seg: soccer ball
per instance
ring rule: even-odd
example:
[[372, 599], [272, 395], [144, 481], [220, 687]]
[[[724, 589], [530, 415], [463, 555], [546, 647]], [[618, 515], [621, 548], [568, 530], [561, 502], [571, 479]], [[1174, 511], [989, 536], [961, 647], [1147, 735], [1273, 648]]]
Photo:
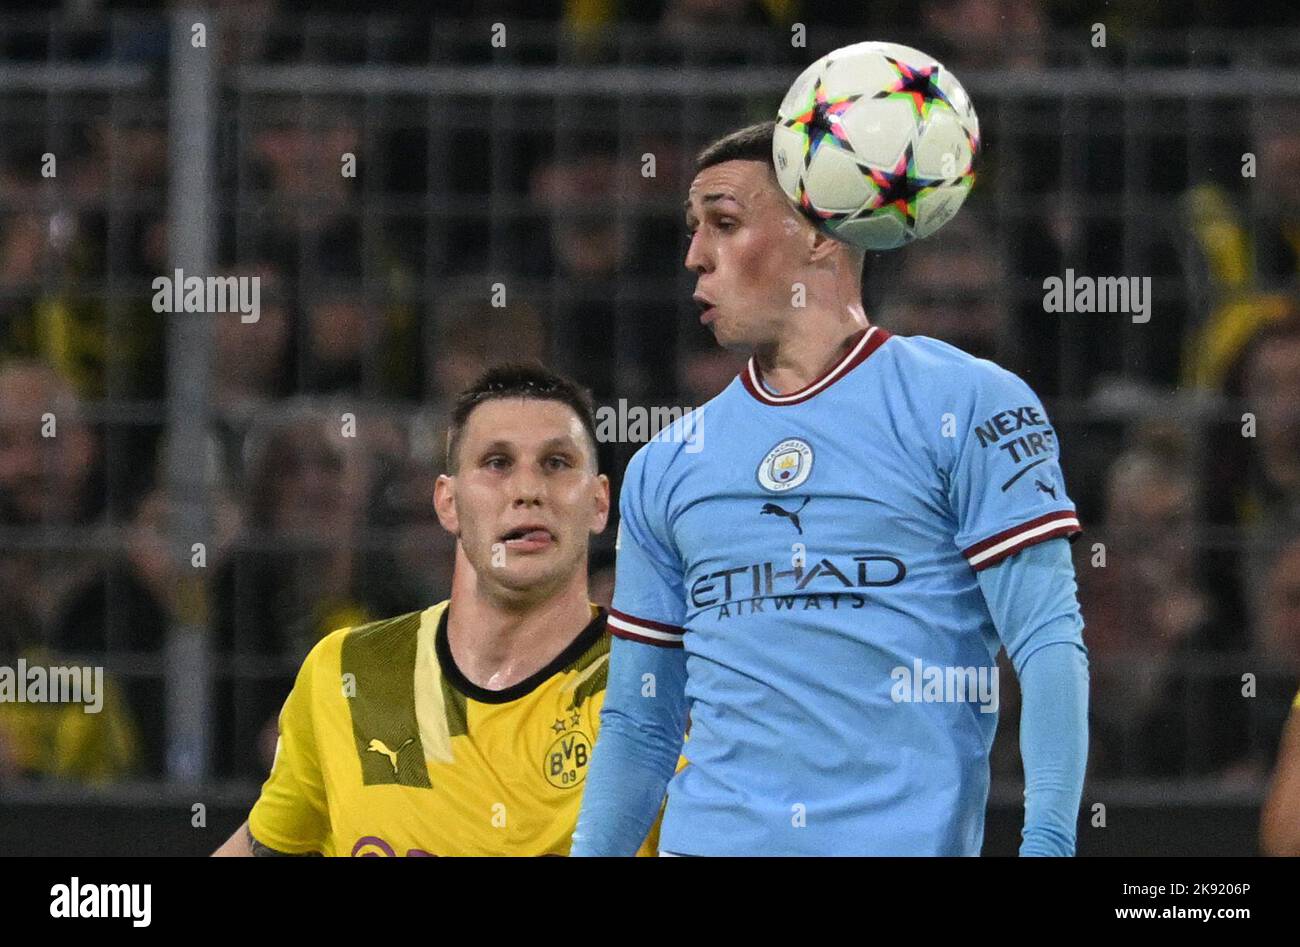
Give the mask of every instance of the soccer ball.
[[862, 42], [833, 51], [812, 64], [793, 82], [780, 107], [773, 139], [773, 159], [780, 186], [811, 220], [839, 239], [867, 250], [889, 250], [933, 233], [956, 214], [974, 181], [973, 163], [979, 148], [978, 120], [968, 95], [954, 76], [936, 60], [913, 48], [886, 42]]

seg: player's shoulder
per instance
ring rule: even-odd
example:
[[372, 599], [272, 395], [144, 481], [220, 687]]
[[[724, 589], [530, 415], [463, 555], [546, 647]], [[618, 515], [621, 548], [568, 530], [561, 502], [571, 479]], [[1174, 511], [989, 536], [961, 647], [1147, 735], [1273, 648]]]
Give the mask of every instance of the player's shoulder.
[[350, 639], [350, 643], [365, 644], [381, 646], [406, 637], [413, 636], [417, 633], [424, 617], [429, 614], [436, 619], [447, 603], [443, 602], [424, 610], [415, 611], [342, 629], [334, 633], [342, 638]]
[[436, 622], [448, 603], [444, 601], [426, 609], [337, 629], [323, 637], [312, 649], [304, 664], [314, 666], [326, 662], [337, 664], [345, 647], [351, 652], [375, 652], [380, 654], [392, 651], [416, 636], [425, 620]]
[[1032, 392], [1027, 383], [1016, 374], [988, 359], [976, 356], [939, 339], [920, 335], [906, 336], [892, 335], [879, 351], [897, 368], [898, 378], [904, 384], [933, 393], [945, 400], [976, 399], [985, 392]]
[[939, 383], [945, 382], [958, 383], [966, 379], [997, 378], [1016, 375], [987, 359], [975, 356], [951, 344], [935, 338], [921, 335], [906, 336], [891, 334], [887, 345], [882, 346], [880, 351], [902, 367], [914, 371], [917, 378]]
[[[719, 417], [729, 410], [738, 394], [744, 394], [738, 377], [715, 397], [701, 405], [683, 410], [682, 414], [665, 425], [633, 454], [625, 473], [625, 484], [629, 479], [644, 478], [647, 484], [652, 484], [701, 454], [711, 424], [717, 424]], [[626, 473], [632, 473], [635, 478], [627, 478]]]

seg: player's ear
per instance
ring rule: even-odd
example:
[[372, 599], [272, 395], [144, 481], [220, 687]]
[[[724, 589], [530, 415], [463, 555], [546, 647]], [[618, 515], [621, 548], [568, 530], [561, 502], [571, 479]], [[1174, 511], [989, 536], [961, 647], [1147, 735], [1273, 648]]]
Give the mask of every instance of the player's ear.
[[813, 235], [809, 244], [809, 262], [819, 264], [827, 262], [829, 258], [841, 249], [843, 244], [823, 231], [810, 224]]
[[595, 479], [593, 514], [590, 529], [593, 534], [601, 534], [607, 525], [611, 504], [610, 482], [607, 476], [600, 473]]
[[435, 511], [441, 525], [452, 535], [459, 536], [459, 521], [455, 499], [455, 480], [453, 476], [442, 474], [437, 478], [434, 488], [434, 505]]

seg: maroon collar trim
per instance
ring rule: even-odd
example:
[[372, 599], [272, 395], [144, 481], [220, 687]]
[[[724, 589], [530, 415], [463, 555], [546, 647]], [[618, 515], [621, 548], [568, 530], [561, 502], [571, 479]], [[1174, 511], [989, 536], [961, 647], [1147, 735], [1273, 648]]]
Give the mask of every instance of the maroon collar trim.
[[739, 376], [745, 389], [756, 399], [765, 404], [776, 406], [786, 406], [804, 402], [824, 390], [864, 361], [890, 337], [891, 333], [879, 326], [871, 326], [854, 336], [847, 354], [835, 365], [820, 377], [801, 389], [786, 394], [776, 395], [769, 392], [762, 383], [762, 375], [755, 358], [751, 357]]

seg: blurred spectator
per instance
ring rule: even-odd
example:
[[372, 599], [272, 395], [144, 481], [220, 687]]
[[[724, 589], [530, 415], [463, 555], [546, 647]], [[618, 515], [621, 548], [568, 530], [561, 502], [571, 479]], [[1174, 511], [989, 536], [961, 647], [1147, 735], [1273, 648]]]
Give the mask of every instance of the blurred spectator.
[[1244, 397], [1247, 411], [1255, 415], [1257, 426], [1253, 444], [1255, 461], [1252, 467], [1255, 509], [1246, 515], [1247, 521], [1286, 522], [1300, 526], [1300, 309], [1296, 309], [1290, 321], [1277, 323], [1259, 332], [1249, 348], [1244, 363]]
[[1245, 642], [1223, 642], [1216, 632], [1225, 617], [1204, 583], [1199, 567], [1196, 522], [1197, 491], [1186, 446], [1177, 428], [1153, 424], [1139, 430], [1132, 446], [1116, 459], [1108, 478], [1106, 518], [1090, 543], [1079, 543], [1076, 552], [1080, 597], [1086, 624], [1085, 637], [1093, 662], [1092, 718], [1096, 750], [1093, 769], [1101, 775], [1174, 777], [1216, 771], [1240, 751], [1241, 707], [1235, 692], [1235, 665], [1223, 661], [1226, 647], [1240, 649]]
[[[122, 104], [122, 119], [114, 124], [105, 118], [74, 127], [72, 146], [47, 153], [55, 160], [56, 177], [42, 178], [44, 148], [13, 163], [6, 170], [0, 220], [0, 351], [43, 359], [57, 369], [85, 398], [105, 395], [145, 397], [159, 393], [162, 381], [162, 329], [143, 291], [145, 277], [156, 271], [155, 236], [162, 217], [156, 209], [165, 187], [165, 140], [161, 128], [133, 117], [135, 102]], [[111, 211], [114, 243], [108, 242]], [[124, 290], [141, 287], [139, 295]]]
[[787, 2], [761, 3], [754, 0], [666, 0], [662, 16], [661, 25], [670, 31], [679, 30], [684, 34], [707, 32], [716, 33], [747, 22], [752, 24], [764, 22], [766, 12], [775, 8], [791, 9], [794, 5]]
[[[67, 702], [0, 702], [0, 784], [7, 776], [76, 782], [100, 783], [128, 776], [135, 770], [138, 751], [138, 736], [117, 684], [111, 677], [104, 675], [98, 697], [101, 702], [98, 712], [87, 713], [83, 704]], [[70, 666], [68, 661], [47, 650], [36, 648], [21, 653], [29, 672], [33, 666], [48, 668]]]
[[1289, 299], [1287, 316], [1259, 329], [1240, 354], [1236, 365], [1226, 376], [1227, 393], [1241, 398], [1214, 429], [1214, 449], [1207, 464], [1207, 517], [1221, 528], [1240, 530], [1244, 552], [1236, 557], [1224, 557], [1224, 567], [1242, 575], [1248, 597], [1258, 598], [1257, 584], [1282, 539], [1300, 527], [1300, 309]]
[[370, 551], [366, 561], [366, 581], [370, 595], [383, 596], [385, 614], [400, 614], [429, 607], [449, 596], [456, 540], [439, 525], [432, 503], [433, 489], [440, 467], [438, 459], [415, 457], [394, 471], [379, 497], [376, 512], [371, 522]]
[[0, 601], [34, 615], [43, 627], [67, 591], [82, 581], [93, 563], [85, 535], [62, 530], [99, 528], [104, 507], [103, 482], [99, 439], [81, 417], [80, 406], [69, 385], [48, 366], [31, 360], [12, 360], [0, 366], [0, 529], [27, 542], [8, 544], [0, 560]]
[[0, 523], [85, 523], [95, 515], [100, 500], [93, 488], [97, 456], [96, 439], [80, 415], [77, 399], [69, 386], [48, 366], [32, 360], [12, 360], [0, 366]]
[[[141, 738], [136, 772], [160, 779], [165, 773], [165, 691], [162, 658], [168, 628], [179, 619], [185, 579], [192, 573], [190, 542], [176, 542], [170, 532], [173, 506], [163, 489], [155, 489], [141, 502], [127, 532], [125, 557], [111, 559], [95, 577], [70, 595], [53, 627], [52, 641], [59, 652], [92, 661], [120, 675], [122, 693]], [[214, 541], [207, 551], [206, 567], [213, 575], [223, 566], [238, 528], [239, 511], [230, 498], [217, 494]]]
[[546, 328], [538, 311], [527, 303], [507, 297], [507, 306], [495, 307], [490, 302], [490, 281], [485, 278], [445, 293], [436, 309], [437, 331], [428, 334], [434, 348], [428, 360], [432, 366], [430, 397], [447, 402], [470, 385], [490, 366], [505, 360], [523, 362], [548, 360], [548, 344]]
[[411, 352], [418, 351], [419, 326], [415, 314], [410, 260], [404, 258], [404, 238], [381, 227], [362, 226], [358, 185], [365, 173], [365, 142], [354, 108], [335, 100], [315, 98], [278, 107], [280, 111], [252, 137], [253, 176], [263, 187], [263, 199], [250, 214], [242, 212], [225, 236], [228, 256], [245, 256], [250, 250], [287, 273], [297, 273], [302, 312], [300, 390], [309, 393], [361, 393], [376, 397], [414, 397], [418, 392], [422, 367]]
[[659, 27], [666, 33], [685, 44], [708, 41], [722, 48], [730, 31], [737, 27], [761, 25], [764, 21], [764, 5], [752, 0], [666, 0]]
[[238, 475], [241, 471], [245, 439], [256, 418], [293, 389], [295, 378], [293, 324], [282, 278], [278, 270], [269, 264], [252, 264], [224, 270], [222, 276], [259, 278], [259, 319], [255, 322], [244, 322], [241, 312], [216, 313], [211, 317], [215, 322], [213, 360], [212, 364], [213, 426], [227, 473]]
[[[1102, 654], [1118, 651], [1160, 651], [1190, 633], [1208, 617], [1211, 603], [1200, 589], [1195, 573], [1197, 491], [1182, 434], [1172, 427], [1153, 424], [1143, 427], [1134, 438], [1136, 444], [1114, 460], [1108, 479], [1106, 516], [1102, 528], [1107, 566], [1103, 569], [1085, 565], [1086, 575], [1113, 580], [1113, 595], [1106, 596], [1090, 611], [1089, 644]], [[1134, 622], [1132, 609], [1137, 608], [1143, 618]], [[1162, 598], [1151, 599], [1153, 591]]]
[[[298, 338], [300, 348], [298, 378], [303, 394], [354, 394], [379, 399], [397, 399], [415, 397], [423, 368], [419, 358], [419, 327], [413, 307], [378, 286], [372, 289], [363, 288], [361, 275], [348, 279], [322, 278], [302, 289], [302, 323]], [[397, 284], [405, 281], [397, 267], [389, 274]]]
[[1300, 161], [1300, 132], [1292, 119], [1300, 103], [1300, 99], [1283, 97], [1257, 105], [1254, 114], [1256, 177], [1241, 177], [1245, 190], [1244, 201], [1216, 183], [1201, 183], [1189, 189], [1178, 204], [1189, 299], [1193, 300], [1192, 321], [1185, 343], [1184, 375], [1187, 382], [1215, 390], [1231, 385], [1230, 373], [1252, 337], [1265, 326], [1295, 317], [1294, 282], [1300, 271]]
[[357, 155], [362, 138], [353, 108], [343, 101], [314, 98], [284, 104], [267, 124], [253, 133], [252, 157], [269, 193], [261, 220], [279, 239], [292, 245], [296, 238], [326, 232], [355, 211], [357, 176], [344, 175], [343, 155]]
[[674, 275], [683, 263], [677, 240], [664, 237], [666, 222], [663, 218], [634, 219], [634, 196], [643, 185], [635, 162], [600, 153], [587, 153], [573, 160], [551, 162], [534, 171], [529, 191], [535, 205], [546, 213], [549, 251], [526, 261], [529, 275], [554, 277], [555, 365], [591, 389], [598, 399], [642, 396], [651, 380], [650, 369], [660, 361], [659, 353], [672, 350], [674, 324], [662, 317], [662, 310], [634, 289], [639, 278]]
[[747, 356], [721, 348], [709, 333], [688, 330], [685, 334], [685, 350], [680, 352], [677, 361], [677, 389], [679, 403], [684, 406], [699, 407], [719, 394], [737, 377], [747, 363]]
[[[75, 400], [66, 384], [48, 367], [33, 363], [11, 363], [0, 369], [0, 507], [4, 512], [0, 532], [43, 540], [29, 549], [7, 543], [0, 565], [0, 666], [16, 670], [19, 658], [30, 666], [63, 666], [74, 662], [47, 645], [43, 631], [68, 592], [92, 566], [92, 558], [83, 551], [84, 538], [58, 535], [57, 528], [83, 524], [89, 511], [87, 481], [93, 466], [94, 440], [76, 416]], [[100, 712], [88, 715], [79, 704], [0, 701], [0, 783], [15, 776], [97, 782], [126, 775], [136, 767], [139, 739], [116, 680], [104, 677]], [[42, 439], [40, 414], [48, 411], [56, 417], [56, 435]]]
[[619, 199], [620, 189], [628, 184], [627, 176], [614, 155], [584, 153], [571, 159], [547, 164], [534, 171], [530, 189], [536, 203], [552, 216], [550, 243], [555, 266], [567, 276], [577, 279], [601, 278], [616, 271], [624, 260], [629, 241], [626, 225], [614, 205]]
[[[248, 440], [245, 531], [219, 578], [214, 645], [221, 662], [217, 685], [219, 769], [228, 775], [265, 776], [265, 765], [258, 755], [258, 734], [276, 714], [291, 685], [295, 669], [312, 646], [329, 631], [386, 615], [386, 603], [373, 601], [378, 591], [359, 582], [364, 557], [359, 547], [371, 476], [364, 417], [356, 421], [357, 436], [346, 436], [342, 415], [320, 405], [287, 403], [285, 413], [260, 422]], [[246, 677], [232, 676], [241, 667]]]
[[1296, 229], [1300, 224], [1300, 129], [1296, 128], [1294, 117], [1300, 109], [1300, 96], [1294, 94], [1257, 99], [1251, 117], [1258, 148], [1257, 176], [1251, 186], [1254, 214], [1256, 265], [1261, 281], [1268, 285], [1279, 285], [1300, 273], [1300, 243], [1296, 236]]
[[282, 5], [278, 0], [216, 0], [212, 5], [219, 18], [219, 57], [222, 65], [227, 68], [243, 64], [253, 64], [271, 57], [277, 51], [276, 34], [273, 28], [278, 7]]
[[868, 302], [877, 301], [875, 320], [891, 331], [906, 335], [925, 335], [943, 340], [977, 357], [992, 359], [1021, 377], [1043, 398], [1059, 393], [1062, 380], [1062, 320], [1080, 317], [1043, 311], [1043, 277], [1058, 274], [1059, 250], [1042, 220], [1031, 218], [1011, 220], [1003, 231], [973, 207], [966, 207], [937, 234], [889, 254], [868, 254], [863, 286]]
[[1240, 700], [1249, 709], [1250, 725], [1242, 757], [1225, 775], [1231, 780], [1259, 784], [1269, 773], [1300, 682], [1300, 533], [1294, 533], [1283, 543], [1279, 544], [1263, 575], [1256, 619], [1255, 650], [1241, 669], [1254, 675], [1255, 695]]
[[998, 358], [1001, 339], [1009, 329], [1003, 289], [1007, 279], [1006, 267], [998, 252], [996, 237], [981, 220], [970, 213], [963, 213], [948, 223], [936, 237], [915, 243], [902, 250], [901, 272], [889, 285], [877, 320], [890, 331], [903, 335], [927, 335], [944, 341], [980, 358]]
[[343, 392], [362, 393], [366, 363], [374, 360], [373, 322], [371, 316], [376, 308], [356, 286], [333, 285], [328, 287], [310, 288], [305, 291], [302, 366], [303, 389], [308, 393], [323, 394]]
[[293, 327], [283, 279], [279, 269], [268, 263], [243, 265], [222, 270], [220, 276], [247, 277], [259, 279], [259, 318], [253, 322], [245, 322], [241, 312], [215, 313], [212, 317], [216, 323], [214, 361], [212, 365], [214, 397], [220, 412], [241, 417], [291, 392], [293, 379], [292, 356]]
[[920, 28], [927, 41], [923, 48], [960, 74], [962, 69], [1031, 69], [1045, 65], [1049, 22], [1045, 5], [1035, 0], [924, 0], [916, 6]]
[[362, 580], [370, 598], [386, 616], [427, 608], [449, 595], [456, 540], [439, 524], [432, 502], [434, 485], [445, 464], [446, 426], [438, 422], [442, 412], [432, 411], [415, 414], [398, 427], [394, 422], [389, 443], [375, 450], [375, 483], [370, 510], [366, 518], [365, 557]]
[[[565, 5], [565, 36], [577, 57], [588, 60], [641, 57], [660, 66], [682, 62], [706, 62], [711, 65], [735, 65], [754, 64], [782, 56], [790, 57], [793, 47], [786, 41], [787, 31], [809, 4], [796, 0], [653, 0], [647, 3], [628, 0], [573, 0]], [[604, 32], [637, 28], [639, 42], [632, 44]], [[836, 5], [825, 2], [816, 5], [829, 9]], [[854, 19], [860, 23], [864, 14], [858, 13]]]

